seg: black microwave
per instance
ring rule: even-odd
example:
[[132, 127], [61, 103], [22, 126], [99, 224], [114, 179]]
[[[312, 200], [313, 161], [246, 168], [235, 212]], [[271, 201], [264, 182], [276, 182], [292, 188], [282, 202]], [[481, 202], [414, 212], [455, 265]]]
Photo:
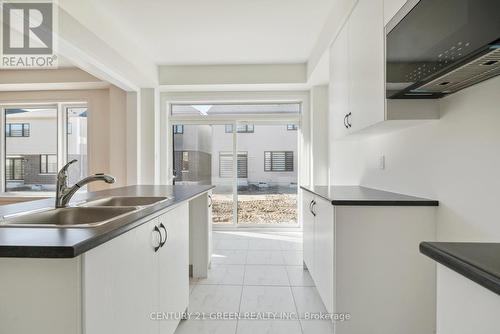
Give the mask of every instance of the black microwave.
[[500, 0], [409, 0], [386, 27], [386, 97], [390, 99], [432, 99], [439, 98], [500, 74]]

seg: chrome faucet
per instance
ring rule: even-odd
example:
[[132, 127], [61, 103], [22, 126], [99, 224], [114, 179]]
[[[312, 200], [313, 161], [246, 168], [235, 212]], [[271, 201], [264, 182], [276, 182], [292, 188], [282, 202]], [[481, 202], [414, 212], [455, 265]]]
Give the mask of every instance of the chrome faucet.
[[107, 183], [111, 184], [115, 182], [115, 177], [101, 173], [86, 177], [83, 179], [77, 182], [71, 187], [68, 186], [68, 178], [67, 171], [70, 165], [78, 161], [74, 159], [61, 168], [57, 175], [56, 197], [55, 204], [56, 208], [60, 208], [67, 207], [68, 204], [73, 195], [82, 187], [87, 184], [91, 182], [98, 181], [103, 181]]

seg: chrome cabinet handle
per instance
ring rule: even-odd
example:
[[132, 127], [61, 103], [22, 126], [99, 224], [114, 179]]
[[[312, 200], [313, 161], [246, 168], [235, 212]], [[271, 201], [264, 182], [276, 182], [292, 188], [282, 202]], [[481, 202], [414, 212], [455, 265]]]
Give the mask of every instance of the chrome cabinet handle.
[[[166, 228], [163, 223], [160, 223], [160, 228], [162, 228], [165, 232], [165, 239], [162, 241], [160, 241], [160, 247], [163, 247], [164, 246], [166, 242], [168, 237], [168, 233]], [[160, 234], [160, 239], [161, 237], [161, 232]]]
[[154, 251], [157, 252], [161, 247], [162, 239], [162, 235], [158, 227], [159, 226], [155, 226], [153, 232], [156, 232], [158, 234], [159, 238], [159, 242], [157, 246], [154, 246]]
[[316, 214], [313, 209], [315, 204], [317, 203], [313, 200], [312, 200], [310, 204], [310, 211], [313, 216], [316, 216]]
[[346, 120], [347, 118], [347, 124], [350, 129], [352, 126], [352, 125], [349, 120], [350, 116], [352, 116], [352, 112], [349, 112], [347, 115]]
[[347, 121], [348, 114], [347, 116], [347, 113], [344, 117], [344, 125], [346, 129], [348, 128]]
[[208, 195], [209, 200], [209, 204], [208, 207], [210, 208], [212, 206], [213, 202], [212, 196], [210, 195]]

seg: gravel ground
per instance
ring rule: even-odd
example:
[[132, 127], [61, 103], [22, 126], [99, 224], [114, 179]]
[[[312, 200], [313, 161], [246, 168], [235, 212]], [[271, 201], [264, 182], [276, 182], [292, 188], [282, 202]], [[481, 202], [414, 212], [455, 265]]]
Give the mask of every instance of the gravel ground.
[[[238, 224], [293, 224], [297, 223], [297, 194], [267, 194], [265, 195], [238, 195]], [[231, 195], [213, 194], [213, 222], [216, 224], [232, 224], [232, 219], [233, 199]]]

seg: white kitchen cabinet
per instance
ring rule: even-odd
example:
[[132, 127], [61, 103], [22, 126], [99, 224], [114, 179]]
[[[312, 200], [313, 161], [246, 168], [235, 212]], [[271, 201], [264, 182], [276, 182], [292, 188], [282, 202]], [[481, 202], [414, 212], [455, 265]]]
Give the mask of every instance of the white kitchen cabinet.
[[317, 289], [328, 312], [333, 314], [334, 310], [334, 287], [335, 283], [334, 272], [334, 265], [335, 257], [334, 242], [335, 238], [334, 231], [334, 206], [328, 201], [316, 195], [315, 204], [312, 211], [316, 214], [315, 219], [314, 247], [315, 279]]
[[157, 224], [157, 217], [148, 222], [104, 244], [89, 251], [82, 256], [84, 264], [82, 268], [83, 273], [84, 310], [82, 322], [85, 324], [83, 333], [87, 334], [110, 333], [158, 333], [158, 322], [150, 320], [149, 316], [151, 312], [159, 310], [158, 289], [158, 257], [152, 246], [159, 243], [158, 234], [153, 231]]
[[165, 213], [158, 218], [158, 223], [161, 230], [166, 233], [163, 247], [158, 251], [159, 261], [159, 311], [175, 315], [170, 319], [160, 321], [160, 333], [174, 333], [179, 321], [181, 315], [187, 308], [189, 301], [189, 246], [188, 241], [189, 237], [188, 208], [185, 206], [176, 210]]
[[303, 192], [303, 254], [304, 262], [314, 281], [320, 296], [328, 312], [334, 313], [334, 276], [333, 272], [334, 268], [334, 236], [333, 207], [330, 202], [320, 197], [307, 192]]
[[330, 64], [331, 72], [329, 88], [331, 122], [329, 126], [330, 130], [330, 137], [342, 137], [346, 135], [349, 130], [347, 126], [347, 116], [349, 112], [349, 62], [348, 39], [348, 33], [347, 26], [344, 25], [335, 41], [332, 45], [330, 55], [331, 53]]
[[[359, 0], [330, 47], [330, 85], [329, 89], [330, 103], [329, 117], [330, 121], [331, 139], [338, 139], [353, 134], [372, 133], [414, 125], [416, 121], [425, 121], [439, 119], [439, 112], [438, 105], [435, 101], [425, 100], [386, 100], [385, 95], [385, 28], [384, 15], [388, 15], [384, 10], [384, 0]], [[391, 7], [396, 8], [402, 4], [391, 3]]]
[[335, 334], [356, 334], [361, 333], [384, 334], [398, 334], [402, 333], [419, 334], [433, 334], [436, 328], [435, 281], [435, 265], [419, 253], [419, 243], [423, 240], [435, 240], [435, 206], [406, 206], [332, 205], [332, 201], [303, 190], [303, 199], [304, 261], [311, 274], [319, 294], [328, 312], [335, 313], [350, 313], [351, 320], [335, 323]]
[[312, 276], [314, 275], [314, 234], [314, 222], [315, 218], [311, 210], [312, 205], [314, 201], [315, 196], [308, 192], [302, 191], [302, 213], [303, 235], [303, 260], [305, 265]]
[[[84, 262], [85, 310], [84, 314], [85, 334], [114, 333], [160, 333], [164, 334], [174, 333], [180, 319], [180, 315], [186, 310], [188, 304], [189, 284], [189, 231], [188, 204], [186, 203], [170, 210], [129, 232], [87, 252], [83, 256]], [[150, 316], [155, 311], [174, 316], [170, 319], [151, 320]]]
[[[2, 273], [0, 279], [0, 312], [0, 333], [19, 334], [29, 333], [50, 334], [98, 334], [109, 333], [132, 334], [173, 334], [182, 314], [187, 310], [189, 295], [189, 205], [186, 201], [142, 219], [138, 226], [74, 258], [0, 258]], [[163, 320], [171, 311], [174, 320]], [[66, 232], [61, 228], [61, 234]]]
[[385, 57], [384, 43], [385, 36], [383, 18], [383, 0], [360, 0], [354, 9], [347, 24], [348, 33], [349, 81], [348, 89], [349, 101], [349, 115], [347, 119], [351, 133], [358, 131], [385, 120], [385, 89], [384, 85]]
[[440, 264], [437, 264], [437, 289], [439, 297], [437, 301], [437, 333], [442, 334], [485, 334], [498, 333], [499, 329], [498, 317], [500, 310], [500, 296], [456, 272]]

